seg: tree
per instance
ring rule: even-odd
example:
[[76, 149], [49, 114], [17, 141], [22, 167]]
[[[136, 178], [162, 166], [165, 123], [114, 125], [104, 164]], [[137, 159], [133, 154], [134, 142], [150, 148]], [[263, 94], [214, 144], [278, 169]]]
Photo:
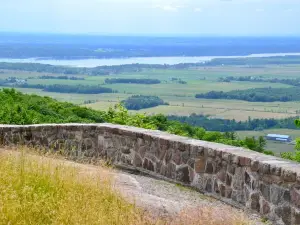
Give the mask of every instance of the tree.
[[262, 136], [261, 135], [258, 139], [258, 149], [261, 153], [263, 151], [266, 146], [267, 143], [264, 137]]

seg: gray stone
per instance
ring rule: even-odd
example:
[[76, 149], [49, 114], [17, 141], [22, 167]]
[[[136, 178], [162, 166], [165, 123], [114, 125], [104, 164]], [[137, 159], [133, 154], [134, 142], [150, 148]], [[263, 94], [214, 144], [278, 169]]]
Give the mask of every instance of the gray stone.
[[184, 183], [190, 183], [191, 181], [189, 174], [189, 169], [187, 165], [183, 166], [181, 166], [176, 169], [176, 180], [177, 180]]
[[212, 185], [213, 187], [212, 183], [212, 179], [210, 177], [206, 182], [206, 186], [205, 190], [210, 193], [212, 192]]
[[252, 209], [259, 212], [260, 210], [260, 197], [259, 193], [253, 193], [251, 194], [250, 195], [250, 203], [251, 207], [250, 205], [251, 209]]
[[268, 202], [264, 200], [262, 200], [260, 206], [261, 204], [260, 208], [261, 206], [260, 213], [263, 215], [265, 215], [270, 213], [270, 206]]
[[287, 205], [284, 205], [277, 207], [275, 210], [276, 215], [280, 218], [282, 219], [285, 224], [291, 224], [292, 215], [291, 214], [291, 206]]
[[290, 200], [290, 193], [288, 189], [283, 188], [276, 185], [271, 185], [270, 188], [270, 202], [277, 205], [285, 201], [289, 202]]
[[262, 194], [262, 196], [263, 196], [265, 200], [270, 201], [270, 186], [263, 183], [260, 183], [260, 190]]
[[215, 169], [214, 163], [210, 161], [207, 161], [205, 171], [205, 173], [212, 174], [214, 173]]
[[300, 210], [295, 208], [293, 208], [292, 211], [292, 224], [299, 225], [300, 223]]

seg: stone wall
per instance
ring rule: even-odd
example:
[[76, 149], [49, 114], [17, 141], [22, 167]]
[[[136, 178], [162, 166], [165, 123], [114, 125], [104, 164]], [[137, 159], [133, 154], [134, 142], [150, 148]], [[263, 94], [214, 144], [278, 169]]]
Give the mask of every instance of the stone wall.
[[109, 124], [64, 124], [60, 125], [7, 126], [0, 124], [0, 144], [7, 146], [19, 144], [43, 148], [60, 149], [68, 150], [70, 157], [78, 157], [101, 158], [111, 161], [114, 165], [123, 166], [150, 174], [157, 177], [167, 179], [193, 187], [202, 192], [213, 196], [226, 202], [242, 208], [245, 207], [256, 211], [278, 224], [300, 224], [300, 165], [274, 157], [265, 155], [239, 148], [180, 137], [161, 132]]

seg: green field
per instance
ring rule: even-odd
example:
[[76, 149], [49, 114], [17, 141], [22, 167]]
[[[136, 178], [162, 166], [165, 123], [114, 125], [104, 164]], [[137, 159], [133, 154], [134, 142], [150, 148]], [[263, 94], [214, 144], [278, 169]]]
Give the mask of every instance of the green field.
[[[238, 131], [237, 133], [239, 138], [243, 138], [251, 136], [257, 137], [262, 136], [264, 136], [268, 134], [273, 134], [290, 135], [295, 141], [295, 139], [300, 137], [300, 128], [299, 130], [285, 129], [269, 129], [271, 130], [255, 131]], [[295, 150], [295, 145], [294, 143], [290, 144], [277, 142], [275, 141], [267, 141], [267, 144], [266, 149], [270, 149], [271, 150], [276, 154], [278, 155], [279, 154], [282, 152], [290, 152]]]
[[[189, 115], [192, 113], [203, 114], [226, 119], [247, 120], [249, 116], [252, 118], [284, 118], [293, 116], [297, 116], [296, 111], [300, 110], [299, 102], [283, 102], [267, 103], [249, 102], [234, 100], [218, 100], [196, 99], [194, 94], [208, 92], [214, 90], [221, 91], [242, 90], [252, 88], [274, 87], [275, 88], [287, 88], [292, 86], [277, 83], [241, 82], [222, 83], [217, 81], [220, 77], [233, 76], [262, 76], [265, 78], [293, 78], [300, 77], [300, 65], [268, 65], [261, 67], [229, 66], [203, 67], [181, 70], [170, 69], [166, 70], [158, 69], [148, 69], [141, 72], [133, 73], [126, 73], [108, 76], [92, 76], [80, 75], [84, 80], [38, 79], [39, 76], [49, 75], [53, 76], [53, 74], [46, 73], [11, 71], [4, 71], [0, 75], [0, 79], [5, 79], [9, 77], [17, 77], [23, 79], [27, 79], [28, 84], [40, 84], [49, 85], [53, 84], [84, 85], [102, 85], [113, 89], [119, 93], [107, 94], [72, 94], [45, 92], [39, 89], [29, 89], [19, 88], [21, 92], [32, 93], [53, 97], [62, 101], [68, 101], [77, 104], [84, 104], [91, 101], [87, 106], [95, 109], [104, 110], [120, 101], [125, 99], [132, 95], [140, 94], [145, 95], [156, 95], [171, 105], [167, 106], [160, 106], [140, 111], [150, 114], [159, 113], [170, 115]], [[106, 78], [126, 78], [144, 78], [159, 79], [163, 83], [154, 85], [132, 84], [104, 84]], [[171, 81], [171, 78], [177, 78], [187, 82], [187, 84], [179, 84]]]

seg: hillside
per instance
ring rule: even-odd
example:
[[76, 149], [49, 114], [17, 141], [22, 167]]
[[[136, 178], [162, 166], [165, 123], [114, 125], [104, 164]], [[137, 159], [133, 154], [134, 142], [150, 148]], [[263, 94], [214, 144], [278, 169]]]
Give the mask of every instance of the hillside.
[[42, 97], [35, 95], [31, 95], [23, 94], [12, 89], [4, 89], [0, 91], [0, 102], [1, 106], [0, 113], [0, 123], [5, 124], [19, 124], [23, 125], [28, 124], [55, 123], [96, 123], [107, 122], [117, 124], [139, 127], [149, 129], [166, 131], [173, 134], [190, 137], [201, 140], [226, 144], [240, 147], [244, 147], [259, 152], [264, 152], [264, 147], [265, 143], [260, 138], [248, 137], [242, 140], [237, 138], [234, 132], [229, 132], [223, 133], [219, 132], [207, 131], [203, 128], [193, 126], [175, 121], [168, 120], [166, 116], [160, 114], [152, 116], [147, 116], [144, 114], [131, 114], [121, 105], [117, 105], [107, 111], [98, 111], [83, 107], [80, 107], [70, 103], [60, 102], [48, 97]]

